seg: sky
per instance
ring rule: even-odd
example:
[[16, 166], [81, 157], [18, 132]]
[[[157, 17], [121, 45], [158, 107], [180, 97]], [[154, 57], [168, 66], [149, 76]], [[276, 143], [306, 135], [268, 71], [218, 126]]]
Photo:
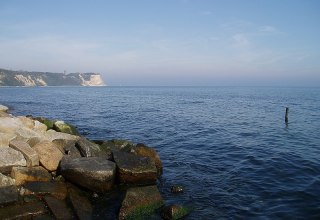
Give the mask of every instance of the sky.
[[27, 0], [0, 0], [0, 68], [16, 70], [55, 72], [97, 72], [102, 74], [107, 84], [114, 86], [128, 85], [133, 86], [210, 86], [245, 85], [320, 86], [320, 1], [316, 0], [97, 0], [93, 1], [75, 0]]

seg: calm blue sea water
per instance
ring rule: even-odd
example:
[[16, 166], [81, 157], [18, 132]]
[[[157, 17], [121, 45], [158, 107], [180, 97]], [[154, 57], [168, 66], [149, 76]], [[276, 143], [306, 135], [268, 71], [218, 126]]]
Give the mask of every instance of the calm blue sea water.
[[[104, 87], [98, 88], [70, 87], [48, 88], [0, 88], [0, 103], [11, 107], [14, 115], [26, 115], [43, 116], [54, 119], [62, 119], [77, 126], [82, 134], [93, 139], [128, 139], [155, 147], [159, 153], [164, 164], [164, 173], [159, 184], [163, 196], [168, 203], [180, 203], [192, 206], [194, 210], [186, 219], [320, 219], [320, 88], [244, 88], [222, 87]], [[169, 192], [171, 184], [182, 184], [185, 188], [185, 194], [174, 195]], [[285, 106], [290, 108], [288, 126], [284, 122]], [[98, 214], [108, 216], [100, 204]]]

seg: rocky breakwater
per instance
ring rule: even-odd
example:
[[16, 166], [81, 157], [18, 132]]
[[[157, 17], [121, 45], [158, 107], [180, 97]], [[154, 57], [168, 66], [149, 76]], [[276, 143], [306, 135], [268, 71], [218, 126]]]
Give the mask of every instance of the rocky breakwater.
[[[13, 116], [9, 114], [7, 107], [0, 105], [0, 219], [14, 219], [40, 217], [60, 219], [94, 219], [102, 216], [95, 215], [92, 204], [92, 195], [97, 196], [116, 191], [124, 192], [117, 194], [121, 202], [118, 208], [109, 212], [116, 212], [117, 219], [137, 219], [146, 218], [150, 215], [159, 215], [159, 210], [162, 206], [162, 217], [166, 219], [175, 219], [183, 217], [187, 212], [183, 213], [176, 209], [180, 208], [186, 210], [181, 206], [174, 206], [174, 212], [167, 207], [163, 207], [165, 203], [160, 194], [156, 185], [162, 171], [162, 163], [159, 156], [155, 150], [143, 144], [136, 144], [123, 140], [117, 140], [91, 141], [84, 137], [80, 136], [75, 127], [61, 121], [52, 121], [45, 118], [35, 118], [31, 116]], [[180, 215], [171, 215], [176, 212]]]

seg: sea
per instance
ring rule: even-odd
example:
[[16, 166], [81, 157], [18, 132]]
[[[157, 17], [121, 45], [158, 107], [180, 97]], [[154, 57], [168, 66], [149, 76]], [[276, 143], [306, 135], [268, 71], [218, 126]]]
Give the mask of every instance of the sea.
[[[0, 92], [0, 103], [10, 107], [12, 114], [42, 116], [52, 119], [60, 119], [75, 125], [83, 136], [93, 140], [114, 139], [126, 139], [138, 143], [143, 143], [156, 149], [160, 156], [164, 166], [164, 171], [158, 183], [159, 189], [167, 204], [181, 204], [193, 209], [185, 219], [320, 219], [320, 88], [242, 87], [1, 87]], [[120, 204], [109, 194], [100, 196], [94, 203], [94, 219], [115, 219]], [[172, 194], [169, 189], [173, 185], [182, 185], [185, 192], [178, 194]], [[285, 123], [285, 107], [289, 108], [288, 123]]]

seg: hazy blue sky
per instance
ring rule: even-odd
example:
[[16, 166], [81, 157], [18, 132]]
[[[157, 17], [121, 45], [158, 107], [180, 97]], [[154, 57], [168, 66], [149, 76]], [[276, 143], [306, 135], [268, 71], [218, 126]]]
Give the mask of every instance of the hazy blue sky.
[[53, 1], [37, 0], [0, 0], [0, 67], [17, 70], [67, 72], [101, 72], [109, 85], [216, 85], [247, 84], [260, 85], [264, 84], [281, 85], [320, 85], [320, 1], [316, 0], [125, 0], [104, 1], [57, 0]]

